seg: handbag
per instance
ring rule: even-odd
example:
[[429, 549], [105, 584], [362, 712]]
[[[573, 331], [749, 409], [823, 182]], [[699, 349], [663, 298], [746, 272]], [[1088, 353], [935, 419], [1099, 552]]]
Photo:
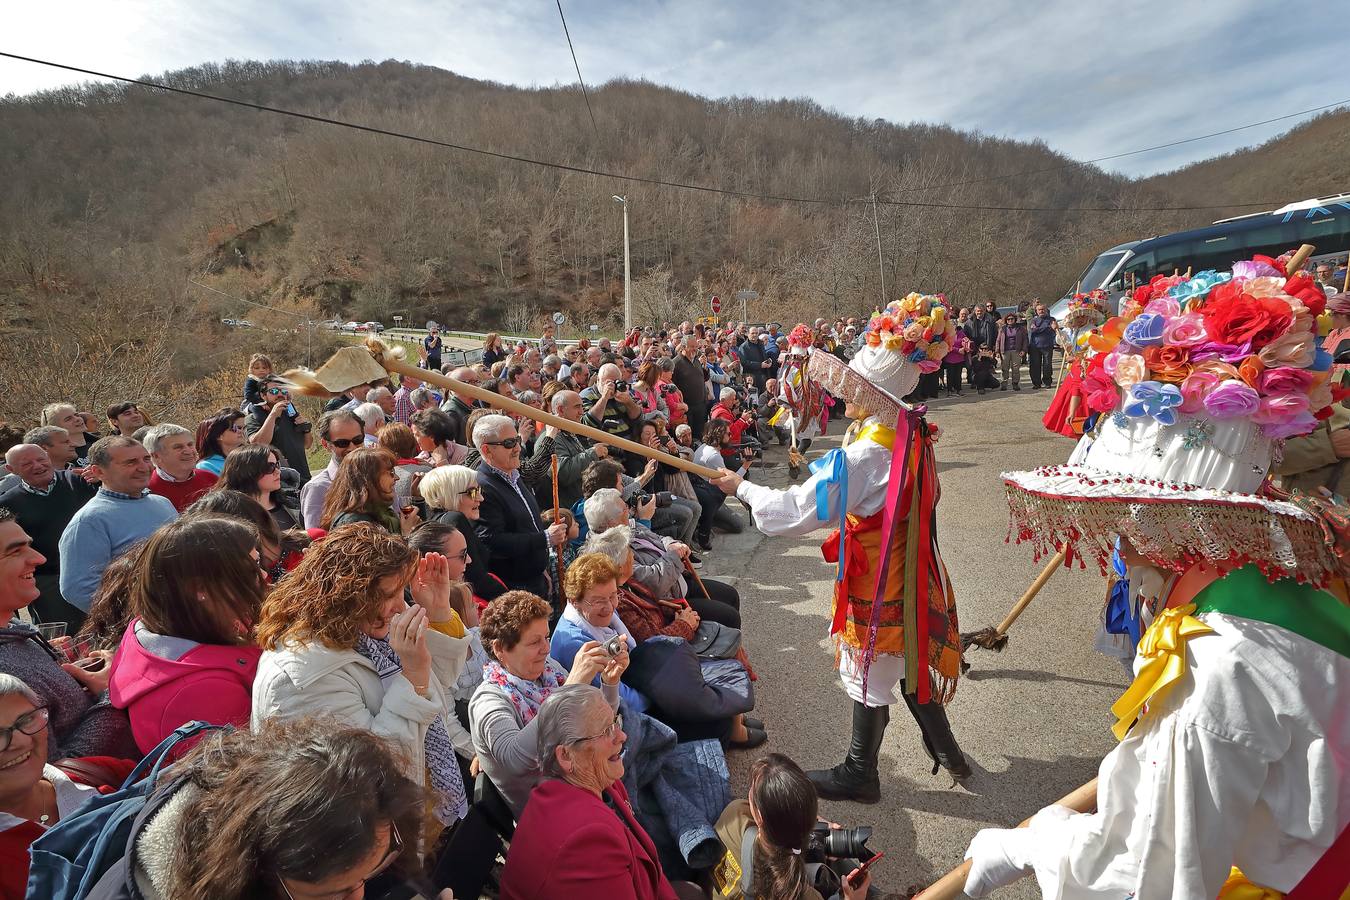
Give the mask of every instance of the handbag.
[[689, 641], [697, 656], [704, 659], [732, 659], [737, 657], [741, 648], [741, 630], [708, 620], [701, 620], [695, 634]]

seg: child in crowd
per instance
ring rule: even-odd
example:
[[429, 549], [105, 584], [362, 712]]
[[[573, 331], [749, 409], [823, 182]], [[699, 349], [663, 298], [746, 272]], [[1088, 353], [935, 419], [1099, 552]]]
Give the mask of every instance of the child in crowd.
[[259, 405], [263, 404], [262, 387], [264, 380], [273, 374], [273, 365], [269, 357], [260, 353], [254, 353], [250, 359], [249, 364], [249, 374], [245, 380], [243, 388], [243, 399], [245, 406], [241, 409], [246, 409], [248, 405]]
[[997, 362], [997, 358], [994, 352], [986, 348], [981, 348], [976, 355], [972, 364], [974, 384], [979, 394], [984, 394], [986, 390], [993, 390], [999, 385], [994, 375]]

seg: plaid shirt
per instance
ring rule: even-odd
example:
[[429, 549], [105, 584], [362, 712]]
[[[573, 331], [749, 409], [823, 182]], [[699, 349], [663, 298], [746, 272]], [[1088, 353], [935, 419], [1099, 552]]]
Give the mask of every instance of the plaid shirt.
[[396, 422], [406, 425], [409, 423], [410, 418], [416, 410], [410, 400], [410, 391], [405, 387], [401, 387], [394, 393], [395, 405], [395, 409], [393, 417]]

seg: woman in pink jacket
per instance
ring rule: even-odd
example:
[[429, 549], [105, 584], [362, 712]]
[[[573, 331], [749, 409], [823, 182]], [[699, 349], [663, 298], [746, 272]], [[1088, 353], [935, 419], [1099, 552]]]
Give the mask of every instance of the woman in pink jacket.
[[264, 592], [254, 530], [239, 520], [207, 516], [183, 518], [162, 527], [150, 537], [129, 592], [133, 616], [113, 660], [109, 688], [112, 705], [128, 710], [135, 742], [146, 753], [179, 726], [194, 720], [246, 726], [250, 718], [252, 685], [261, 651], [252, 644], [252, 629]]

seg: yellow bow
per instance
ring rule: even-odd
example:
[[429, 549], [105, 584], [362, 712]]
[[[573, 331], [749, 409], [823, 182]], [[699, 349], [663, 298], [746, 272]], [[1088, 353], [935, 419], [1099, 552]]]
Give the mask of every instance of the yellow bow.
[[1231, 867], [1230, 875], [1218, 895], [1218, 900], [1282, 900], [1284, 893], [1257, 885], [1248, 880], [1237, 867]]
[[1212, 632], [1212, 628], [1190, 615], [1196, 608], [1194, 603], [1179, 607], [1167, 609], [1158, 615], [1142, 637], [1137, 652], [1144, 661], [1132, 684], [1110, 710], [1119, 719], [1112, 729], [1118, 740], [1122, 740], [1146, 703], [1156, 695], [1164, 692], [1186, 673], [1185, 642], [1194, 636]]

